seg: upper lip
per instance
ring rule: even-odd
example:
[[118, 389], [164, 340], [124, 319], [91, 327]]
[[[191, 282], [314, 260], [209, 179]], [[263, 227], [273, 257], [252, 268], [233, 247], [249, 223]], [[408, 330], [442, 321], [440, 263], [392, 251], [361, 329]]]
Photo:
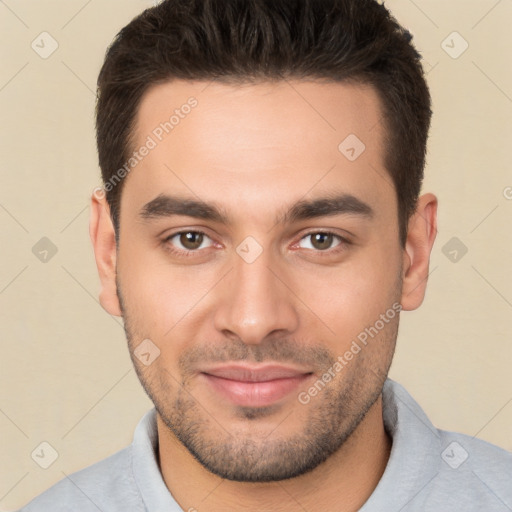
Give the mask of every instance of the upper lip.
[[227, 365], [218, 366], [203, 370], [201, 373], [203, 373], [217, 377], [244, 382], [264, 382], [278, 379], [298, 377], [312, 373], [308, 371], [303, 370], [288, 366], [278, 365], [275, 364], [254, 366], [229, 364]]

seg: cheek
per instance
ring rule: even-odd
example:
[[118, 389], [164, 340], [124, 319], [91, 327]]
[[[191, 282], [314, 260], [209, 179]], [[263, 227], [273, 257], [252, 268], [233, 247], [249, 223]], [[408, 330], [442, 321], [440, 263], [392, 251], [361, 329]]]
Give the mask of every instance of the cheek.
[[138, 325], [146, 329], [152, 325], [152, 332], [156, 326], [160, 332], [165, 326], [169, 329], [172, 325], [173, 313], [183, 294], [180, 282], [171, 274], [169, 265], [162, 264], [162, 260], [158, 261], [154, 256], [157, 250], [141, 249], [140, 244], [126, 236], [120, 247], [117, 265], [117, 272], [128, 314], [136, 317]]
[[202, 307], [205, 303], [205, 297], [214, 286], [219, 277], [215, 268], [203, 266], [174, 266], [165, 260], [164, 252], [156, 249], [150, 250], [137, 250], [135, 240], [131, 241], [127, 236], [125, 247], [134, 247], [133, 251], [125, 251], [121, 248], [118, 263], [118, 273], [127, 315], [138, 335], [152, 339], [161, 349], [163, 355], [178, 352], [192, 339], [196, 336], [199, 328], [206, 321]]
[[368, 326], [373, 324], [396, 302], [400, 301], [399, 278], [400, 266], [398, 252], [390, 247], [386, 250], [375, 247], [375, 251], [367, 247], [345, 263], [310, 276], [306, 271], [301, 275], [299, 295], [329, 330], [336, 344], [349, 342]]

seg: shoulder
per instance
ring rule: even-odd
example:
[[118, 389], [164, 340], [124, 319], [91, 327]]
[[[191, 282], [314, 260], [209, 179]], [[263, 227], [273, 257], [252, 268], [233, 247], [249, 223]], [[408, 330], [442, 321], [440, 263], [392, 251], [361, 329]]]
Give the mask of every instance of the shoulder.
[[446, 446], [443, 458], [447, 463], [455, 458], [454, 462], [447, 464], [451, 467], [456, 466], [462, 466], [466, 460], [471, 462], [471, 467], [479, 467], [487, 471], [499, 473], [508, 469], [507, 477], [512, 479], [512, 453], [498, 446], [478, 438], [461, 433], [438, 430], [441, 440]]
[[385, 424], [394, 436], [388, 476], [385, 472], [383, 480], [388, 488], [394, 485], [402, 488], [404, 511], [464, 511], [508, 512], [512, 511], [512, 453], [488, 442], [462, 433], [438, 429], [430, 421], [420, 406], [402, 386], [394, 381], [388, 380], [384, 389], [385, 408], [384, 415]]
[[482, 484], [490, 489], [503, 489], [507, 496], [512, 507], [512, 453], [502, 448], [480, 439], [461, 433], [438, 430], [442, 449], [441, 458], [443, 462], [442, 467], [445, 474], [452, 476], [458, 475], [472, 481], [476, 479]]
[[493, 512], [510, 512], [512, 508], [512, 453], [487, 442], [461, 433], [438, 430], [440, 445], [440, 461], [432, 480], [428, 482], [417, 501], [421, 511], [448, 510], [484, 511]]
[[24, 506], [19, 512], [62, 512], [71, 510], [79, 512], [96, 512], [104, 510], [123, 512], [127, 510], [134, 511], [145, 510], [142, 503], [131, 469], [131, 445], [110, 456], [94, 464], [72, 474], [68, 475]]

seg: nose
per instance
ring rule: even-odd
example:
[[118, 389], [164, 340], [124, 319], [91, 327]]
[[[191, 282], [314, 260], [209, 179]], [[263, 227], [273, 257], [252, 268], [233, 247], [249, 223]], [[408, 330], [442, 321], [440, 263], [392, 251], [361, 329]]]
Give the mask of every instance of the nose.
[[298, 301], [293, 292], [293, 284], [290, 280], [288, 272], [272, 258], [269, 251], [264, 250], [255, 261], [249, 262], [244, 259], [235, 252], [233, 256], [233, 268], [222, 281], [222, 286], [215, 315], [215, 328], [225, 336], [238, 338], [246, 344], [259, 344], [271, 335], [288, 335], [296, 330], [299, 322], [296, 306]]

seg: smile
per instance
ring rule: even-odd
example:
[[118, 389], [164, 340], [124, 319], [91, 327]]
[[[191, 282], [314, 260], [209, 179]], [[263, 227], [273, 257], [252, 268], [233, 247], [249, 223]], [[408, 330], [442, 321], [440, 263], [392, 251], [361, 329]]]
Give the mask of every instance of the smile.
[[201, 377], [205, 379], [208, 385], [217, 393], [226, 398], [236, 405], [248, 407], [261, 407], [268, 406], [284, 398], [292, 393], [303, 383], [314, 374], [310, 372], [294, 368], [274, 365], [268, 366], [252, 367], [236, 365], [230, 365], [209, 369], [200, 373]]

